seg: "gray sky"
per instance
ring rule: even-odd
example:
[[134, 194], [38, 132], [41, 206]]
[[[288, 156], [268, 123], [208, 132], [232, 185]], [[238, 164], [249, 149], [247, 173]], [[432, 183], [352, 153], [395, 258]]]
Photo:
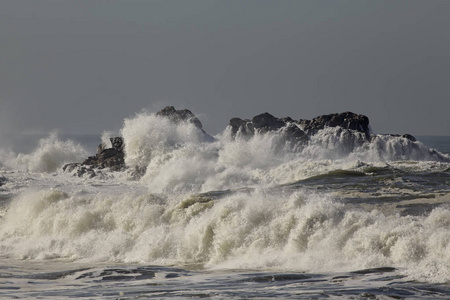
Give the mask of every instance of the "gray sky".
[[190, 109], [199, 116], [207, 132], [214, 134], [224, 129], [232, 117], [249, 118], [266, 111], [278, 117], [309, 118], [328, 113], [350, 111], [367, 115], [375, 133], [400, 133], [450, 135], [450, 0], [370, 1], [359, 0], [351, 1], [211, 1], [101, 1], [44, 1], [0, 0], [0, 131], [40, 132], [57, 128], [66, 133], [98, 133], [121, 128], [123, 120], [144, 108], [156, 111], [167, 105]]

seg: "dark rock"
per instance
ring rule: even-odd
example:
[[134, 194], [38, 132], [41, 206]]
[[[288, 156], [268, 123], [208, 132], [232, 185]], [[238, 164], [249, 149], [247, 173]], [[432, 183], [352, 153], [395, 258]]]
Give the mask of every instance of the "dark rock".
[[304, 131], [309, 135], [315, 135], [318, 131], [328, 127], [340, 127], [344, 129], [348, 129], [353, 130], [364, 133], [367, 139], [370, 140], [370, 135], [369, 120], [367, 116], [361, 115], [356, 114], [351, 112], [345, 112], [343, 113], [338, 113], [319, 116], [311, 120], [300, 120], [299, 123], [303, 128]]
[[197, 127], [202, 130], [202, 124], [196, 116], [189, 110], [185, 109], [181, 110], [177, 110], [172, 106], [168, 106], [163, 109], [156, 114], [159, 116], [161, 116], [169, 118], [172, 121], [176, 123], [184, 122], [188, 122], [192, 123]]
[[83, 177], [87, 176], [86, 175], [90, 178], [97, 176], [96, 172], [93, 170], [92, 166], [86, 167], [85, 165], [78, 163], [70, 163], [63, 166], [63, 171], [69, 173], [74, 173], [74, 176]]
[[412, 141], [415, 142], [417, 141], [415, 137], [409, 134], [406, 134], [402, 135], [402, 137]]
[[105, 149], [95, 156], [91, 156], [82, 163], [82, 165], [86, 165], [101, 169], [105, 168], [109, 168], [114, 171], [124, 170], [125, 166], [125, 162], [124, 161], [125, 155], [123, 151], [120, 151], [114, 148]]
[[113, 148], [116, 150], [120, 152], [123, 152], [124, 142], [122, 137], [116, 137], [114, 138], [110, 138], [111, 143]]
[[289, 117], [278, 118], [266, 112], [252, 118], [252, 120], [236, 118], [232, 118], [229, 123], [229, 127], [231, 128], [231, 134], [234, 138], [238, 132], [245, 137], [252, 137], [256, 132], [260, 134], [264, 134], [268, 132], [279, 131], [283, 136], [286, 142], [290, 142], [295, 146], [306, 143], [309, 138], [301, 128], [297, 125], [296, 121]]
[[214, 138], [210, 135], [205, 132], [202, 128], [202, 124], [198, 118], [189, 110], [187, 109], [177, 110], [172, 106], [167, 106], [156, 114], [158, 116], [166, 117], [168, 118], [173, 122], [177, 124], [182, 123], [180, 122], [185, 122], [194, 124], [197, 128], [199, 128], [204, 135], [204, 137], [205, 141], [209, 142], [213, 142]]
[[267, 112], [253, 117], [252, 121], [254, 128], [259, 130], [259, 131], [263, 133], [271, 131], [277, 130], [286, 125], [286, 123], [282, 120], [277, 118]]
[[63, 171], [69, 173], [73, 172], [76, 169], [82, 165], [79, 163], [70, 163], [63, 166]]
[[285, 126], [284, 132], [286, 141], [297, 143], [301, 142], [302, 143], [306, 143], [309, 139], [306, 133], [298, 127], [295, 123], [291, 122]]
[[247, 136], [252, 136], [254, 133], [254, 128], [252, 122], [249, 120], [243, 120], [239, 118], [232, 118], [229, 123], [229, 125], [231, 128], [232, 136], [234, 137], [239, 131], [242, 135]]
[[107, 148], [107, 146], [103, 143], [102, 143], [98, 145], [96, 154], [100, 154], [101, 152]]
[[76, 174], [80, 177], [88, 173], [90, 178], [96, 176], [96, 173], [93, 168], [100, 169], [108, 168], [113, 171], [120, 171], [125, 169], [125, 162], [124, 143], [122, 137], [116, 137], [110, 139], [111, 143], [111, 148], [107, 148], [103, 143], [98, 146], [96, 155], [89, 157], [81, 163], [74, 163], [66, 164], [63, 168], [64, 172], [72, 173], [76, 170]]
[[[63, 167], [63, 171], [71, 173], [76, 171], [76, 175], [81, 177], [87, 174], [91, 177], [97, 176], [97, 173], [102, 174], [98, 169], [108, 168], [113, 171], [122, 171], [126, 169], [125, 160], [125, 154], [124, 150], [125, 144], [122, 137], [110, 138], [111, 147], [109, 147], [103, 143], [99, 145], [95, 156], [91, 156], [89, 157], [81, 163], [73, 163], [67, 164]], [[186, 109], [182, 110], [177, 110], [172, 106], [167, 106], [156, 114], [159, 116], [169, 118], [173, 123], [188, 122], [194, 124], [204, 135], [205, 141], [211, 142], [215, 139], [206, 133], [202, 128], [202, 124], [192, 112]], [[131, 174], [133, 178], [140, 178], [145, 172], [145, 168], [136, 168]]]

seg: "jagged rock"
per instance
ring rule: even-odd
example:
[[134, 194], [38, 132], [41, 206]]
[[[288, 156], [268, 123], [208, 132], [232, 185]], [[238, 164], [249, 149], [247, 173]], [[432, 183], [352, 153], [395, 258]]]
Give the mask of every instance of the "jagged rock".
[[178, 124], [181, 122], [186, 122], [194, 124], [197, 128], [199, 128], [204, 135], [205, 141], [209, 142], [213, 142], [214, 138], [210, 135], [205, 132], [202, 128], [202, 124], [198, 118], [189, 110], [187, 109], [177, 110], [172, 106], [167, 106], [156, 114], [158, 116], [166, 117], [170, 119], [174, 123]]
[[189, 110], [188, 109], [178, 110], [175, 109], [174, 106], [168, 106], [163, 109], [156, 114], [159, 116], [161, 116], [169, 118], [172, 122], [179, 123], [183, 121], [192, 123], [197, 127], [202, 130], [202, 124], [198, 118]]
[[[63, 171], [71, 173], [75, 171], [77, 176], [84, 176], [88, 173], [91, 178], [98, 174], [93, 170], [108, 168], [113, 171], [122, 171], [126, 169], [124, 148], [125, 144], [122, 137], [109, 138], [112, 146], [108, 148], [103, 142], [99, 145], [95, 156], [91, 156], [89, 157], [81, 163], [73, 163], [67, 164], [63, 167]], [[215, 139], [207, 134], [202, 128], [202, 124], [192, 112], [186, 109], [181, 110], [177, 110], [172, 106], [168, 106], [157, 113], [158, 116], [167, 117], [173, 122], [177, 123], [184, 122], [188, 122], [194, 124], [204, 135], [206, 141], [212, 141]], [[145, 168], [138, 168], [131, 172], [131, 176], [136, 179], [139, 178], [145, 174]]]
[[79, 177], [83, 177], [87, 174], [90, 179], [98, 175], [96, 173], [93, 169], [92, 166], [87, 167], [83, 165], [80, 163], [70, 163], [63, 166], [63, 171], [69, 173], [75, 173], [73, 174]]
[[252, 120], [236, 118], [232, 118], [229, 123], [229, 126], [231, 130], [232, 137], [235, 137], [238, 132], [245, 137], [252, 137], [256, 132], [263, 134], [268, 132], [281, 130], [280, 132], [285, 139], [285, 141], [293, 143], [297, 145], [300, 143], [304, 143], [308, 141], [308, 137], [305, 133], [296, 123], [291, 117], [277, 118], [266, 112], [267, 113], [260, 114], [252, 118]]
[[286, 124], [284, 131], [286, 141], [297, 143], [306, 143], [309, 139], [306, 133], [302, 130], [293, 122], [290, 122]]
[[277, 118], [267, 112], [256, 116], [252, 118], [252, 122], [255, 129], [259, 130], [262, 134], [263, 133], [280, 129], [280, 128], [285, 126], [287, 124], [282, 120]]
[[111, 143], [113, 148], [120, 152], [123, 152], [124, 142], [122, 137], [117, 137], [113, 138], [110, 138]]
[[114, 148], [105, 149], [95, 156], [91, 156], [82, 163], [82, 165], [86, 165], [101, 169], [105, 168], [109, 168], [114, 171], [124, 170], [125, 166], [125, 160], [124, 162], [125, 155], [123, 151], [120, 151]]
[[231, 128], [232, 136], [235, 136], [239, 131], [242, 135], [247, 136], [252, 136], [254, 133], [254, 129], [253, 125], [251, 121], [247, 119], [243, 120], [239, 118], [232, 118], [229, 123], [229, 125]]
[[70, 163], [63, 166], [63, 171], [71, 173], [76, 169], [78, 177], [84, 176], [87, 172], [91, 178], [96, 176], [96, 171], [95, 173], [94, 168], [101, 169], [108, 168], [113, 171], [119, 171], [125, 169], [125, 154], [123, 151], [123, 147], [124, 145], [122, 137], [116, 137], [110, 139], [111, 143], [111, 148], [107, 148], [103, 143], [98, 146], [96, 155], [89, 157], [81, 163]]
[[82, 165], [79, 163], [69, 163], [63, 166], [63, 171], [69, 173], [73, 172], [76, 169]]
[[364, 115], [360, 115], [350, 112], [345, 112], [343, 113], [339, 113], [324, 115], [319, 116], [311, 120], [299, 120], [299, 124], [302, 126], [304, 131], [309, 135], [313, 135], [326, 127], [336, 127], [338, 126], [344, 129], [348, 129], [355, 130], [359, 132], [363, 132], [368, 140], [370, 140], [370, 134], [369, 121], [368, 117]]

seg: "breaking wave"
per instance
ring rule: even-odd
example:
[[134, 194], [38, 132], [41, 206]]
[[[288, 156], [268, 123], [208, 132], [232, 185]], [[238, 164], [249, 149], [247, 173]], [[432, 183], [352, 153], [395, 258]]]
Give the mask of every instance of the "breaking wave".
[[66, 163], [83, 160], [88, 154], [86, 150], [79, 144], [71, 140], [62, 140], [59, 138], [57, 133], [53, 132], [48, 137], [40, 139], [37, 148], [32, 153], [26, 154], [20, 153], [16, 155], [13, 153], [8, 153], [3, 155], [2, 160], [3, 164], [12, 169], [30, 172], [57, 172]]
[[140, 113], [136, 117], [125, 120], [121, 133], [125, 142], [126, 164], [131, 167], [145, 168], [146, 172], [141, 181], [147, 184], [151, 192], [204, 192], [212, 190], [232, 189], [249, 186], [284, 184], [304, 179], [309, 176], [315, 176], [335, 169], [352, 168], [360, 162], [376, 164], [402, 160], [427, 161], [450, 161], [449, 156], [430, 149], [418, 141], [412, 141], [401, 136], [373, 135], [371, 141], [367, 141], [364, 133], [335, 127], [326, 128], [313, 135], [305, 145], [295, 146], [284, 138], [282, 133], [284, 128], [272, 132], [260, 133], [247, 137], [237, 134], [234, 138], [229, 127], [213, 141], [206, 138], [204, 132], [191, 123], [175, 123], [166, 118], [160, 117], [150, 113]]
[[310, 272], [331, 271], [347, 271], [384, 266], [391, 266], [399, 269], [416, 279], [437, 282], [450, 281], [450, 223], [448, 219], [449, 207], [436, 208], [427, 216], [404, 216], [384, 214], [380, 212], [349, 209], [328, 196], [300, 191], [287, 195], [271, 193], [261, 189], [250, 192], [237, 192], [218, 198], [204, 196], [178, 197], [173, 196], [124, 194], [119, 196], [101, 194], [93, 195], [71, 194], [53, 189], [23, 193], [13, 201], [3, 218], [0, 230], [2, 258], [45, 259], [63, 258], [88, 262], [110, 261], [131, 263], [136, 262], [164, 265], [200, 264], [208, 268], [267, 268]]

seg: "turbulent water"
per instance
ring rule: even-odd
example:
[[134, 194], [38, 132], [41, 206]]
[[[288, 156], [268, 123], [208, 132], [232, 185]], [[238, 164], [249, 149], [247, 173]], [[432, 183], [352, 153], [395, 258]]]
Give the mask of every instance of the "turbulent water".
[[0, 163], [0, 298], [62, 298], [112, 299], [209, 297], [224, 298], [409, 298], [449, 298], [450, 288], [450, 137], [419, 137], [417, 142], [398, 136], [374, 136], [370, 143], [357, 143], [359, 133], [327, 128], [314, 135], [303, 147], [293, 147], [276, 132], [232, 137], [229, 127], [212, 141], [191, 123], [175, 124], [154, 114], [143, 112], [124, 121], [120, 134], [125, 140], [126, 164], [131, 168], [146, 168], [145, 174], [137, 181], [129, 171], [115, 172], [102, 171], [95, 178], [81, 177], [61, 171], [64, 163], [82, 161], [95, 150], [102, 137], [82, 136], [65, 137], [52, 134], [34, 143], [21, 136], [21, 144], [33, 145], [33, 151], [21, 151], [11, 145], [1, 145]]

